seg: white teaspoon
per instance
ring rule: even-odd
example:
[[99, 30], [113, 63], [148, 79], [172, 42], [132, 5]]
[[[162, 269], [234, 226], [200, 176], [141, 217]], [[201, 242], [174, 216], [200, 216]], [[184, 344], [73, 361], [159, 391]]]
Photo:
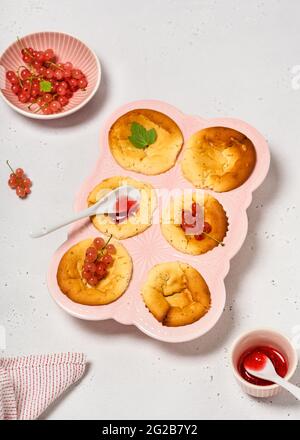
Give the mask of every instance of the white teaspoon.
[[247, 357], [244, 362], [244, 366], [248, 373], [256, 377], [270, 381], [275, 383], [279, 385], [284, 388], [292, 394], [300, 401], [300, 388], [292, 384], [285, 379], [279, 376], [276, 371], [273, 364], [267, 355], [262, 355], [265, 357], [260, 359], [260, 365], [257, 366], [257, 368], [253, 368], [249, 362], [247, 365]]
[[[80, 219], [94, 215], [105, 214], [111, 214], [116, 215], [116, 203], [118, 198], [125, 197], [136, 201], [136, 204], [132, 207], [139, 203], [141, 195], [139, 190], [129, 185], [123, 185], [109, 192], [106, 196], [96, 203], [90, 207], [62, 220], [58, 223], [52, 224], [53, 225], [44, 226], [40, 229], [30, 233], [31, 238], [38, 238], [46, 235], [60, 228], [76, 221]], [[127, 216], [127, 211], [117, 212], [119, 221], [123, 219]]]

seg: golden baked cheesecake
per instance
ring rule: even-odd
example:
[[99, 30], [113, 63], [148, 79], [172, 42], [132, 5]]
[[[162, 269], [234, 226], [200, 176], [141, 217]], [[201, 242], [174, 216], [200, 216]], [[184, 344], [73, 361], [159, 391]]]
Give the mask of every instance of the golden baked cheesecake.
[[126, 200], [123, 199], [118, 201], [119, 209], [116, 205], [116, 211], [126, 209], [128, 215], [121, 221], [118, 220], [118, 216], [112, 216], [103, 214], [97, 215], [91, 217], [93, 223], [96, 228], [103, 233], [108, 235], [112, 234], [116, 239], [125, 239], [138, 234], [144, 231], [151, 225], [152, 217], [157, 202], [155, 192], [152, 185], [134, 179], [129, 177], [116, 176], [105, 179], [90, 192], [87, 201], [88, 206], [93, 205], [106, 195], [108, 191], [114, 190], [121, 186], [126, 185], [132, 186], [140, 191], [140, 199], [137, 205], [135, 200], [128, 199]]
[[108, 244], [108, 240], [98, 237], [94, 239], [87, 239], [79, 242], [66, 251], [59, 264], [57, 274], [57, 281], [61, 291], [73, 301], [80, 304], [92, 306], [108, 304], [118, 299], [126, 290], [129, 284], [132, 273], [132, 261], [130, 256], [124, 246], [112, 239]]
[[232, 190], [242, 185], [250, 176], [256, 164], [256, 152], [252, 141], [243, 134], [233, 129], [224, 127], [210, 127], [197, 132], [189, 140], [186, 148], [183, 154], [183, 159], [181, 164], [184, 177], [193, 184], [196, 188], [210, 189], [219, 192], [224, 192]]
[[228, 229], [228, 221], [225, 210], [218, 200], [206, 193], [199, 196], [194, 192], [190, 200], [184, 202], [183, 197], [171, 198], [169, 205], [165, 209], [161, 217], [161, 230], [164, 237], [169, 243], [172, 246], [180, 252], [192, 255], [199, 255], [207, 252], [220, 245], [224, 245], [223, 241]]
[[209, 289], [204, 279], [196, 269], [185, 263], [176, 261], [157, 264], [149, 271], [146, 281], [142, 287], [142, 296], [146, 306], [156, 319], [164, 325], [174, 327], [188, 325], [193, 323], [201, 318], [210, 310], [211, 298]]
[[115, 121], [109, 132], [109, 144], [110, 150], [117, 163], [125, 169], [148, 175], [156, 175], [165, 172], [174, 166], [175, 162], [183, 144], [183, 136], [180, 129], [174, 121], [166, 115], [158, 111], [147, 109], [136, 109], [125, 114]]

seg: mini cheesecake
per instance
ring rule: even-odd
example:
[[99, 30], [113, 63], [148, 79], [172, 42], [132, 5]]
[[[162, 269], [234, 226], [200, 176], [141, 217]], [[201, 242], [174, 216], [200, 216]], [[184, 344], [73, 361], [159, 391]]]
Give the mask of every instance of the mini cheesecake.
[[73, 301], [84, 305], [95, 306], [108, 304], [118, 299], [126, 290], [130, 281], [132, 273], [132, 261], [130, 256], [124, 246], [113, 240], [111, 242], [114, 246], [113, 262], [107, 267], [105, 276], [101, 277], [97, 283], [93, 282], [93, 285], [89, 285], [84, 273], [84, 266], [87, 256], [87, 252], [93, 244], [93, 239], [91, 238], [79, 242], [66, 251], [59, 264], [57, 274], [57, 281], [61, 291]]
[[[128, 177], [118, 176], [113, 176], [115, 177], [108, 178], [99, 183], [90, 193], [87, 200], [88, 206], [91, 206], [103, 198], [104, 198], [108, 191], [114, 190], [121, 186], [126, 185], [132, 186], [140, 191], [140, 199], [138, 204], [131, 209], [131, 205], [134, 205], [135, 201], [133, 200], [126, 200], [128, 215], [126, 218], [119, 222], [117, 217], [115, 217], [103, 214], [97, 215], [91, 217], [93, 223], [96, 228], [104, 234], [111, 235], [119, 240], [128, 238], [136, 235], [146, 230], [151, 225], [153, 213], [156, 207], [156, 195], [153, 187], [149, 184]], [[117, 201], [118, 204], [124, 205], [124, 201]], [[116, 206], [116, 211], [119, 209]]]
[[[174, 121], [166, 115], [157, 111], [146, 109], [137, 109], [129, 112], [118, 118], [111, 128], [109, 134], [109, 145], [111, 153], [120, 166], [128, 170], [148, 175], [155, 175], [163, 173], [173, 167], [183, 144], [183, 136], [180, 129]], [[131, 128], [133, 123], [138, 123], [143, 129], [155, 131], [155, 141], [144, 148], [137, 148], [131, 141]]]
[[193, 184], [196, 188], [210, 189], [219, 192], [224, 192], [232, 190], [242, 185], [249, 178], [256, 164], [256, 152], [253, 143], [243, 134], [233, 129], [224, 127], [210, 127], [197, 132], [188, 141], [187, 146], [184, 152], [181, 166], [184, 177]]
[[[215, 198], [208, 194], [205, 194], [200, 197], [193, 193], [189, 207], [182, 197], [170, 200], [169, 206], [166, 207], [161, 217], [161, 230], [164, 237], [172, 247], [183, 253], [194, 255], [198, 255], [203, 254], [211, 250], [220, 245], [223, 245], [223, 240], [226, 235], [228, 227], [228, 220], [223, 206]], [[201, 211], [201, 218], [197, 224], [199, 212], [196, 211]], [[198, 210], [194, 208], [198, 206]]]
[[196, 269], [185, 263], [176, 261], [158, 264], [149, 271], [146, 281], [142, 287], [142, 296], [146, 306], [157, 320], [166, 326], [175, 327], [188, 325], [197, 321], [205, 315], [210, 308], [211, 301], [211, 297], [209, 289], [204, 279]]

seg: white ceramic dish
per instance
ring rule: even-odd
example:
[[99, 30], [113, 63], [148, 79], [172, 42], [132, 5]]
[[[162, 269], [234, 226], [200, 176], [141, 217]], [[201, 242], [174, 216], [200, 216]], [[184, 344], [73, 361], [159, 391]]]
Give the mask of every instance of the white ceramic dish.
[[231, 363], [234, 375], [239, 384], [244, 392], [252, 396], [260, 398], [268, 398], [276, 395], [281, 391], [281, 387], [277, 384], [262, 386], [252, 384], [243, 379], [239, 373], [237, 367], [239, 358], [246, 350], [256, 346], [263, 346], [261, 345], [271, 346], [280, 351], [285, 357], [288, 363], [288, 371], [285, 379], [289, 380], [293, 375], [296, 369], [298, 361], [297, 353], [294, 347], [287, 337], [272, 329], [256, 329], [251, 331], [247, 331], [237, 338], [233, 344], [231, 352]]

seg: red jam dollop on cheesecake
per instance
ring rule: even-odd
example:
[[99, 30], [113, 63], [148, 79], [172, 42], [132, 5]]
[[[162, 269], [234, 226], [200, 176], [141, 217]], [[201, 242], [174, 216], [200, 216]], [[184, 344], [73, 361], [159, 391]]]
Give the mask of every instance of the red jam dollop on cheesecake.
[[129, 216], [133, 214], [137, 211], [139, 204], [136, 200], [131, 199], [126, 196], [121, 196], [116, 200], [115, 209], [115, 213], [110, 215], [112, 216], [111, 217], [115, 222], [117, 224], [122, 222], [129, 218]]

